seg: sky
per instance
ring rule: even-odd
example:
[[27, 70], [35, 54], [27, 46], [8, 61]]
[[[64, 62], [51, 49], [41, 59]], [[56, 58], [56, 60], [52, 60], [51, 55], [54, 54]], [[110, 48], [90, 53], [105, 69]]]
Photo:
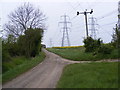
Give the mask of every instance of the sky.
[[[85, 20], [85, 16], [82, 14], [81, 14], [77, 16], [77, 11], [82, 12], [84, 12], [86, 8], [88, 10], [86, 11], [91, 11], [91, 9], [93, 9], [93, 13], [87, 15], [88, 19], [88, 28], [90, 29], [91, 25], [90, 27], [91, 22], [89, 18], [94, 17], [96, 25], [95, 24], [96, 34], [97, 38], [101, 38], [105, 44], [111, 42], [112, 38], [112, 35], [114, 31], [113, 29], [118, 21], [117, 14], [118, 16], [118, 1], [120, 0], [103, 0], [105, 1], [97, 0], [65, 0], [24, 0], [2, 0], [4, 1], [0, 1], [0, 16], [1, 20], [0, 21], [1, 25], [1, 29], [2, 31], [2, 27], [8, 20], [8, 16], [10, 12], [14, 12], [15, 9], [20, 6], [25, 2], [29, 2], [35, 6], [35, 8], [39, 8], [47, 17], [47, 19], [46, 24], [47, 28], [44, 33], [43, 42], [47, 47], [60, 46], [61, 47], [63, 30], [61, 30], [62, 24], [58, 25], [58, 23], [63, 21], [63, 18], [60, 17], [66, 14], [69, 18], [66, 20], [72, 23], [71, 27], [69, 24], [70, 29], [68, 29], [69, 37], [70, 42], [71, 46], [78, 46], [83, 45], [83, 40], [86, 36]], [[91, 32], [89, 29], [89, 36]]]

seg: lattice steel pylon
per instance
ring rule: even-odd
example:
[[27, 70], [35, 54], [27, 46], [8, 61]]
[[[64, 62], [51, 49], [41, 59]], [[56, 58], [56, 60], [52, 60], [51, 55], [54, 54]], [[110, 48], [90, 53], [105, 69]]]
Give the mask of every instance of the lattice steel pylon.
[[50, 43], [49, 42], [50, 46], [50, 47], [54, 47], [54, 44], [52, 38], [49, 39]]
[[90, 24], [90, 29], [89, 29], [91, 32], [90, 36], [94, 39], [97, 39], [96, 31], [97, 33], [98, 29], [96, 29], [96, 26], [98, 26], [97, 21], [97, 19], [92, 16], [92, 17], [89, 18], [90, 21], [89, 26]]
[[120, 32], [120, 0], [118, 3], [118, 29]]
[[[58, 23], [63, 25], [63, 27], [61, 29], [63, 34], [62, 39], [62, 43], [61, 44], [62, 48], [64, 46], [70, 46], [69, 34], [68, 31], [70, 30], [70, 26], [73, 24], [71, 24], [69, 16], [68, 17], [65, 13], [65, 15], [63, 15], [62, 14], [61, 19], [63, 19], [63, 21]], [[70, 24], [70, 25], [69, 26], [69, 24]]]

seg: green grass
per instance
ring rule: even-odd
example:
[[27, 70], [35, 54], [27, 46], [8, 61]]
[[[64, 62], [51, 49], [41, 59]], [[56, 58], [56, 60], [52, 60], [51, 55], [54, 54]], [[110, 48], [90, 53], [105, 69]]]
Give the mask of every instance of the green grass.
[[13, 62], [11, 62], [7, 65], [11, 65], [12, 66], [8, 66], [12, 68], [8, 71], [2, 74], [2, 82], [4, 83], [10, 80], [11, 80], [21, 74], [27, 71], [38, 64], [44, 60], [45, 56], [46, 55], [42, 52], [40, 53], [42, 54], [35, 57], [36, 58], [28, 59], [24, 57], [15, 57], [13, 60]]
[[107, 63], [103, 62], [105, 63], [89, 63], [79, 64], [75, 64], [69, 65], [65, 67], [62, 75], [57, 85], [57, 88], [117, 88], [118, 86], [118, 63]]
[[7, 62], [3, 62], [2, 64], [4, 69], [3, 68], [3, 73], [10, 70], [11, 69], [12, 69], [17, 66], [25, 62], [25, 61], [29, 61], [28, 60], [25, 56], [18, 56], [16, 57], [12, 57], [12, 59], [11, 60]]
[[93, 55], [93, 53], [85, 53], [85, 48], [84, 47], [81, 47], [77, 48], [66, 48], [62, 49], [58, 48], [48, 48], [47, 50], [57, 54], [63, 57], [64, 58], [77, 61], [92, 61], [104, 59], [117, 59], [118, 57], [118, 51], [117, 50], [113, 50], [111, 54], [105, 54], [107, 55], [101, 54]]

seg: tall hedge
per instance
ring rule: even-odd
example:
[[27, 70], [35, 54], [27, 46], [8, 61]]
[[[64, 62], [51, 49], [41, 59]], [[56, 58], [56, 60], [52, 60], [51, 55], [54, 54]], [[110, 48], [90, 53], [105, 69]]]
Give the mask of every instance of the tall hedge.
[[25, 54], [26, 57], [35, 57], [38, 53], [39, 55], [39, 53], [41, 49], [41, 40], [43, 32], [43, 30], [38, 28], [34, 29], [29, 28], [29, 29], [25, 31], [25, 35], [20, 36], [18, 40], [18, 44], [20, 45], [20, 49], [21, 53]]

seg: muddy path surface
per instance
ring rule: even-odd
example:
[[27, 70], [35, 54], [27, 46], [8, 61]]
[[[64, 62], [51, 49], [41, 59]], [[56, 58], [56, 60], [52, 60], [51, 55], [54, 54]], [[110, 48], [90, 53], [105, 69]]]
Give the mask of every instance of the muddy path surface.
[[[61, 58], [61, 57], [53, 53], [46, 51], [48, 50], [43, 49], [44, 53], [45, 51], [46, 56], [45, 60], [39, 64], [38, 65], [27, 72], [24, 73], [12, 80], [8, 82], [3, 85], [3, 88], [55, 88], [58, 81], [62, 73], [64, 67], [69, 64], [78, 63], [89, 63], [92, 61], [73, 61]], [[95, 61], [98, 62], [104, 62], [105, 60], [101, 61]], [[108, 62], [111, 62], [111, 60], [108, 60]], [[114, 60], [115, 62], [119, 60]]]

